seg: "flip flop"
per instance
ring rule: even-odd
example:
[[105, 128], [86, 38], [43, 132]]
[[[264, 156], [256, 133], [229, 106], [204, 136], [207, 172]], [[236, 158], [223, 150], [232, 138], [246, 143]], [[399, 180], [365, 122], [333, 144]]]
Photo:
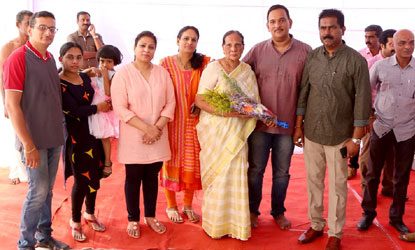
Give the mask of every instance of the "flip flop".
[[93, 214], [93, 219], [88, 219], [84, 212], [83, 218], [85, 219], [86, 224], [89, 224], [94, 231], [100, 232], [104, 232], [106, 229], [105, 225], [98, 221], [96, 217]]
[[412, 233], [408, 233], [399, 235], [399, 239], [403, 240], [404, 241], [411, 242], [415, 242], [415, 234], [414, 232]]
[[112, 173], [112, 162], [106, 162], [104, 165], [103, 174], [103, 178], [105, 178], [109, 177]]
[[145, 217], [145, 224], [146, 224], [155, 232], [159, 234], [161, 234], [165, 233], [167, 229], [166, 228], [164, 225], [155, 218], [153, 217]]
[[140, 230], [139, 225], [137, 221], [130, 221], [127, 226], [127, 228], [126, 230], [128, 235], [133, 238], [137, 238], [136, 239], [140, 237]]
[[178, 224], [183, 223], [184, 221], [177, 208], [173, 207], [174, 208], [167, 208], [166, 210], [167, 216], [170, 220], [171, 221]]
[[[85, 235], [86, 234], [83, 234], [81, 225], [80, 223], [76, 223], [71, 219], [70, 218], [69, 224], [71, 228], [72, 237], [73, 237], [75, 241], [82, 242], [86, 240], [87, 239]], [[77, 225], [75, 224], [79, 224], [79, 226]]]
[[19, 178], [14, 178], [12, 179], [11, 180], [11, 184], [16, 185], [20, 183], [21, 182]]
[[188, 220], [192, 223], [196, 223], [200, 221], [200, 216], [194, 212], [194, 211], [191, 207], [190, 209], [188, 208], [184, 208], [183, 211], [184, 216], [187, 217]]

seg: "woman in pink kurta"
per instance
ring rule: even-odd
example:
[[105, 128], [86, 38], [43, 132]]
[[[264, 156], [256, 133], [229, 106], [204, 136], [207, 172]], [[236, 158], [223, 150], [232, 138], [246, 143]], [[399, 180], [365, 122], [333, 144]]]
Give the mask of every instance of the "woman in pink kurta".
[[146, 31], [139, 34], [135, 40], [135, 61], [120, 68], [114, 76], [111, 87], [113, 108], [120, 120], [120, 130], [118, 150], [118, 162], [125, 164], [126, 175], [125, 186], [125, 193], [128, 215], [128, 221], [127, 232], [130, 237], [136, 238], [140, 237], [139, 223], [140, 217], [139, 202], [140, 186], [143, 185], [145, 216], [145, 223], [157, 233], [164, 233], [167, 229], [155, 217], [155, 213], [158, 189], [158, 174], [164, 161], [169, 160], [171, 156], [168, 139], [167, 123], [174, 118], [175, 100], [174, 91], [171, 79], [167, 71], [163, 67], [150, 63], [156, 50], [157, 40], [153, 33]]

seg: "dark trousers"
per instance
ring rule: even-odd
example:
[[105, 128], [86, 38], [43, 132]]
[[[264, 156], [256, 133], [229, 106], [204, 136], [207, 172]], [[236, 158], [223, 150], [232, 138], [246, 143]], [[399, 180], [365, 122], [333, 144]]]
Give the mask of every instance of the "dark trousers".
[[79, 178], [74, 178], [74, 184], [72, 190], [71, 196], [72, 202], [72, 220], [75, 222], [81, 222], [81, 213], [84, 200], [85, 200], [86, 212], [89, 214], [94, 214], [95, 208], [95, 204], [97, 195], [97, 191], [91, 192], [87, 182], [81, 181], [77, 179]]
[[415, 136], [405, 141], [397, 142], [393, 130], [388, 133], [381, 138], [380, 138], [374, 133], [371, 134], [370, 143], [370, 156], [367, 173], [365, 179], [367, 185], [364, 189], [364, 197], [361, 205], [366, 215], [372, 216], [374, 218], [376, 216], [377, 196], [378, 187], [380, 182], [380, 177], [388, 151], [394, 150], [395, 154], [395, 161], [393, 179], [393, 201], [390, 208], [389, 215], [390, 222], [402, 222], [402, 218], [405, 210], [405, 202], [413, 157], [415, 149]]
[[[392, 150], [387, 151], [385, 160], [385, 164], [383, 168], [382, 187], [382, 193], [392, 196], [393, 190], [393, 182], [394, 162], [395, 156], [394, 152], [394, 148], [392, 146]], [[369, 159], [370, 157], [370, 134], [367, 134], [362, 138], [363, 144], [362, 150], [361, 150], [359, 158], [359, 165], [361, 172], [361, 180], [362, 192], [366, 184], [365, 181], [365, 177], [367, 173]]]
[[139, 209], [140, 192], [141, 182], [143, 185], [143, 193], [144, 203], [145, 217], [155, 217], [156, 204], [157, 200], [158, 190], [158, 174], [162, 166], [163, 162], [155, 162], [157, 163], [145, 164], [126, 164], [125, 167], [126, 172], [125, 187], [125, 195], [128, 214], [128, 221], [140, 221], [140, 207]]

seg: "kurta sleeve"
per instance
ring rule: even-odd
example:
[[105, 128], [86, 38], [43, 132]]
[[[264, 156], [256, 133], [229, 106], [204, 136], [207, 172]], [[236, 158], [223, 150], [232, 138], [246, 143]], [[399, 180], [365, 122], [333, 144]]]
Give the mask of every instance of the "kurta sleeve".
[[136, 115], [134, 112], [128, 109], [129, 106], [128, 101], [128, 81], [125, 76], [120, 72], [116, 72], [118, 73], [114, 75], [111, 86], [111, 94], [113, 109], [116, 114], [119, 118], [121, 120], [126, 123]]
[[176, 103], [174, 89], [172, 81], [167, 71], [163, 69], [164, 75], [164, 79], [166, 83], [166, 104], [162, 110], [160, 115], [169, 118], [171, 122], [174, 118], [175, 107]]

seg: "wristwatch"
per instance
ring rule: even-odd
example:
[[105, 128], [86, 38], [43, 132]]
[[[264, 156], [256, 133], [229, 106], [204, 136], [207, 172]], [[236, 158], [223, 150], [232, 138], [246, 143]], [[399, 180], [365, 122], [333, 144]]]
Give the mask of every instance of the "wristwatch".
[[357, 138], [352, 138], [351, 140], [354, 144], [359, 145], [361, 144], [361, 139]]

